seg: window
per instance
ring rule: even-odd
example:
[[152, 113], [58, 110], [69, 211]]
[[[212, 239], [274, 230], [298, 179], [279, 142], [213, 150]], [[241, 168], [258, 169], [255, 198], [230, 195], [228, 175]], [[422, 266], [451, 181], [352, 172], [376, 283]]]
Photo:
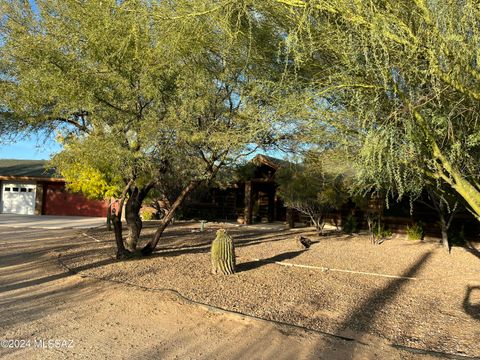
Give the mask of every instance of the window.
[[6, 192], [10, 192], [11, 190], [11, 188], [9, 187], [5, 187], [4, 191]]
[[25, 188], [20, 188], [20, 192], [27, 192], [27, 189]]
[[17, 187], [13, 187], [12, 190], [14, 192], [18, 192], [19, 190], [19, 188]]
[[28, 192], [33, 192], [34, 189], [30, 188], [29, 187]]

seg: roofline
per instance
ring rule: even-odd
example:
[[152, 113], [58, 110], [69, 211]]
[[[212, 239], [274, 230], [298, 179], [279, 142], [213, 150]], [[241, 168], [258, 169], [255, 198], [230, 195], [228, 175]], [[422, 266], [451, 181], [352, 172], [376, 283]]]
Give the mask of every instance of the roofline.
[[15, 176], [11, 175], [13, 176], [0, 176], [0, 180], [29, 181], [37, 181], [56, 182], [65, 182], [65, 179], [61, 178], [44, 177], [36, 176]]
[[[262, 154], [258, 154], [251, 160], [253, 161], [257, 161], [264, 165], [266, 165], [276, 170], [278, 170], [281, 166], [282, 165], [276, 164], [267, 157], [269, 156]], [[277, 159], [280, 160], [282, 159]]]

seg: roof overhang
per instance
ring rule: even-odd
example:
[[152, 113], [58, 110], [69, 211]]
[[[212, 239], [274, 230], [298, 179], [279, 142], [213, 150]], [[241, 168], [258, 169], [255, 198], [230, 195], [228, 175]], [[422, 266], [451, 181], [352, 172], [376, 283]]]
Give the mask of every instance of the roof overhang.
[[48, 182], [65, 182], [65, 179], [59, 178], [45, 177], [25, 176], [0, 176], [0, 180], [15, 181], [27, 181]]

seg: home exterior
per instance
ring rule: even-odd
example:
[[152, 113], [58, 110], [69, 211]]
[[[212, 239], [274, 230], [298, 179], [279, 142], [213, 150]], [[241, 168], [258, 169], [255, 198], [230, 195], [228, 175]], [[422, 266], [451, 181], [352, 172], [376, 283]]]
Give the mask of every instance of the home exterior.
[[69, 192], [65, 186], [65, 180], [55, 175], [54, 170], [46, 168], [47, 161], [41, 160], [26, 160], [0, 159], [0, 213], [32, 215], [90, 216], [97, 217], [106, 217], [108, 205], [106, 201], [90, 200], [81, 194]]
[[[244, 224], [263, 223], [277, 221], [286, 222], [290, 228], [297, 223], [309, 223], [309, 218], [293, 209], [287, 208], [279, 197], [277, 191], [276, 172], [283, 166], [288, 166], [288, 162], [265, 155], [258, 155], [250, 161], [250, 170], [247, 174], [243, 174], [242, 180], [232, 183], [226, 188], [208, 187], [193, 195], [184, 208], [183, 215], [187, 218], [210, 220], [229, 220]], [[333, 225], [341, 226], [342, 220], [350, 216], [354, 217], [360, 229], [367, 229], [366, 212], [374, 213], [378, 216], [385, 227], [395, 232], [404, 233], [413, 223], [422, 222], [426, 235], [436, 237], [440, 237], [439, 215], [424, 203], [428, 198], [425, 193], [422, 201], [416, 200], [412, 202], [406, 197], [399, 203], [396, 198], [391, 198], [387, 207], [384, 197], [372, 197], [368, 202], [367, 209], [358, 208], [352, 200], [344, 204], [342, 208], [327, 214], [327, 221]], [[457, 211], [451, 225], [452, 238], [456, 236], [477, 239], [480, 232], [480, 223], [467, 210]]]
[[288, 162], [265, 155], [258, 155], [250, 161], [249, 174], [242, 179], [231, 184], [226, 188], [214, 188], [210, 187], [196, 192], [184, 207], [184, 215], [188, 218], [211, 219], [236, 221], [243, 224], [263, 223], [277, 221], [286, 221], [287, 210], [277, 193], [278, 185], [275, 180], [275, 172]]

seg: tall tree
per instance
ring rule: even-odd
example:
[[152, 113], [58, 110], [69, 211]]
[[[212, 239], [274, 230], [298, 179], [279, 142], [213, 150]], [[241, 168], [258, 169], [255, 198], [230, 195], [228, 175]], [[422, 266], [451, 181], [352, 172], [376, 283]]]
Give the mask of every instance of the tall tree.
[[[165, 111], [165, 102], [172, 90], [174, 55], [167, 60], [163, 54], [175, 48], [167, 39], [160, 44], [158, 40], [166, 30], [162, 22], [153, 21], [152, 16], [155, 6], [147, 2], [138, 1], [116, 2], [46, 1], [36, 1], [36, 9], [32, 8], [31, 2], [0, 1], [0, 8], [2, 13], [0, 59], [2, 72], [0, 107], [4, 118], [18, 119], [17, 124], [28, 130], [40, 129], [59, 132], [65, 146], [64, 155], [57, 158], [56, 164], [71, 182], [85, 181], [80, 177], [91, 170], [117, 181], [107, 186], [118, 186], [118, 180], [124, 184], [117, 193], [127, 184], [131, 184], [128, 190], [127, 222], [129, 226], [128, 248], [134, 248], [139, 233], [137, 215], [131, 204], [154, 184], [162, 159], [150, 156], [152, 149], [151, 135], [148, 131], [149, 123], [162, 121]], [[95, 188], [104, 184], [90, 182]]]
[[475, 216], [480, 217], [479, 152], [480, 127], [479, 123], [480, 73], [478, 58], [480, 34], [480, 9], [477, 1], [469, 0], [458, 2], [427, 0], [403, 1], [354, 1], [346, 0], [334, 1], [271, 0], [272, 7], [291, 9], [292, 30], [289, 34], [292, 56], [299, 65], [311, 67], [312, 92], [319, 98], [315, 123], [324, 133], [337, 134], [336, 141], [353, 148], [352, 158], [359, 164], [359, 174], [367, 185], [378, 188], [385, 187], [400, 194], [412, 191], [418, 194], [425, 181], [442, 181], [466, 202]]
[[[0, 0], [1, 21], [0, 66], [0, 110], [4, 119], [11, 119], [24, 128], [58, 132], [65, 149], [53, 161], [72, 187], [95, 196], [109, 196], [114, 192], [124, 204], [129, 232], [124, 248], [119, 246], [119, 257], [136, 249], [142, 225], [139, 213], [142, 203], [150, 190], [173, 178], [182, 188], [151, 241], [141, 250], [144, 255], [152, 252], [177, 209], [192, 190], [201, 183], [214, 177], [223, 166], [252, 152], [257, 146], [274, 144], [285, 130], [277, 124], [296, 109], [280, 105], [291, 90], [277, 88], [287, 64], [284, 53], [278, 51], [277, 44], [283, 37], [274, 27], [276, 23], [260, 16], [244, 3], [205, 1], [152, 2], [147, 0], [129, 1], [79, 2], [74, 0], [36, 0], [36, 9], [27, 1], [15, 2]], [[123, 243], [120, 225], [116, 227], [117, 244]], [[117, 213], [116, 224], [122, 221]]]
[[294, 209], [308, 217], [319, 235], [323, 235], [323, 230], [327, 220], [328, 215], [336, 215], [332, 212], [338, 212], [343, 204], [347, 202], [348, 198], [348, 192], [346, 185], [349, 179], [348, 169], [345, 168], [344, 163], [339, 165], [330, 160], [340, 158], [339, 154], [332, 151], [326, 151], [320, 154], [310, 151], [309, 150], [303, 158], [301, 163], [285, 166], [279, 169], [276, 175], [276, 179], [279, 185], [278, 192], [287, 207]]

